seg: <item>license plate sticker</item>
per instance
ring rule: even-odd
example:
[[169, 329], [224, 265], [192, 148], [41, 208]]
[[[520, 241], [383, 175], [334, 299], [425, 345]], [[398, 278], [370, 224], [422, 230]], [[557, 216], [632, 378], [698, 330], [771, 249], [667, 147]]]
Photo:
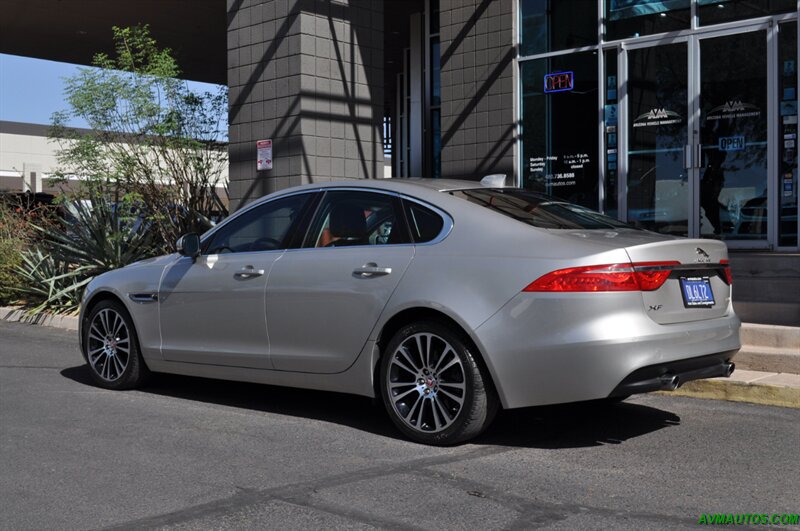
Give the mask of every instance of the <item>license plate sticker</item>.
[[713, 292], [708, 277], [681, 277], [680, 282], [681, 290], [685, 307], [689, 308], [704, 307], [712, 307], [715, 303]]

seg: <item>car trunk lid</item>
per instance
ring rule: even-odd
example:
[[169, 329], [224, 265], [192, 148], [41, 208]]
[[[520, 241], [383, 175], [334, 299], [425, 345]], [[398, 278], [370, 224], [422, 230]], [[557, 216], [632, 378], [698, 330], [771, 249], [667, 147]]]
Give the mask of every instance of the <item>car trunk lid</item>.
[[727, 258], [727, 247], [723, 242], [714, 240], [677, 238], [639, 230], [620, 229], [616, 230], [557, 230], [551, 231], [566, 237], [579, 238], [594, 245], [624, 249], [632, 263], [637, 265], [637, 269], [648, 270], [647, 264], [657, 264], [649, 269], [667, 268], [671, 271], [667, 280], [657, 290], [641, 292], [644, 310], [651, 319], [661, 324], [685, 322], [716, 318], [728, 314], [731, 295], [731, 288], [726, 276]]
[[679, 262], [670, 268], [671, 272], [665, 283], [659, 288], [653, 291], [642, 291], [644, 308], [648, 316], [656, 322], [663, 324], [703, 320], [724, 316], [728, 311], [731, 295], [731, 289], [725, 270], [727, 266], [727, 247], [723, 242], [711, 240], [677, 239], [630, 246], [625, 248], [633, 264], [657, 262]]

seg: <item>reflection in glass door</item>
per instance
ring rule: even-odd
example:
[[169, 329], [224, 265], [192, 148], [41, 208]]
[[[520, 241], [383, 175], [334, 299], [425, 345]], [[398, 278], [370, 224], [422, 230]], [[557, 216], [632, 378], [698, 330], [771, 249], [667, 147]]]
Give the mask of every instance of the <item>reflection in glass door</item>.
[[627, 221], [639, 227], [667, 234], [687, 235], [689, 228], [689, 200], [691, 187], [684, 155], [688, 143], [688, 62], [686, 41], [627, 50], [628, 71], [627, 86]]
[[767, 97], [767, 44], [765, 31], [753, 31], [700, 40], [699, 138], [701, 153], [699, 164], [700, 233], [702, 237], [720, 238], [728, 240], [767, 240], [768, 126]]

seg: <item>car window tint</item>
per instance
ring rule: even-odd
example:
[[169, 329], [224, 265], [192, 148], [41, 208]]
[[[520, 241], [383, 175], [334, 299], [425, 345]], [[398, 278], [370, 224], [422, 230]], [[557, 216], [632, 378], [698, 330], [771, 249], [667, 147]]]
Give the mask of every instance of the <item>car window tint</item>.
[[575, 204], [569, 203], [547, 195], [518, 189], [469, 189], [450, 192], [453, 196], [461, 198], [507, 216], [518, 221], [540, 228], [553, 229], [600, 229], [633, 228], [628, 225], [615, 219]]
[[223, 226], [212, 235], [211, 239], [204, 247], [204, 254], [210, 254], [265, 251], [285, 248], [284, 241], [292, 225], [298, 218], [303, 207], [309, 199], [310, 194], [301, 194], [274, 200], [253, 209], [237, 217]]
[[396, 199], [392, 196], [378, 193], [351, 191], [332, 191], [326, 193], [311, 224], [304, 247], [328, 247], [366, 245], [380, 245], [408, 243], [408, 238], [404, 227], [397, 216]]
[[423, 243], [428, 242], [436, 238], [441, 232], [444, 225], [444, 221], [440, 215], [431, 210], [416, 203], [405, 201], [406, 216], [413, 240], [417, 243]]

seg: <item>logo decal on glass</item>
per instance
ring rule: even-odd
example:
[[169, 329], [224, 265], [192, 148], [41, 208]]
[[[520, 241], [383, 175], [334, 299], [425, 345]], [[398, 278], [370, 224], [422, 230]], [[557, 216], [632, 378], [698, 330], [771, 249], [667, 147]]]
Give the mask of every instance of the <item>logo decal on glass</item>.
[[634, 120], [633, 127], [643, 127], [650, 126], [669, 125], [683, 122], [681, 115], [676, 112], [662, 108], [652, 108], [649, 112], [641, 114]]
[[751, 117], [759, 116], [761, 112], [757, 106], [749, 103], [744, 103], [740, 100], [730, 100], [724, 104], [716, 107], [711, 110], [706, 118], [707, 121], [714, 121], [724, 119]]

